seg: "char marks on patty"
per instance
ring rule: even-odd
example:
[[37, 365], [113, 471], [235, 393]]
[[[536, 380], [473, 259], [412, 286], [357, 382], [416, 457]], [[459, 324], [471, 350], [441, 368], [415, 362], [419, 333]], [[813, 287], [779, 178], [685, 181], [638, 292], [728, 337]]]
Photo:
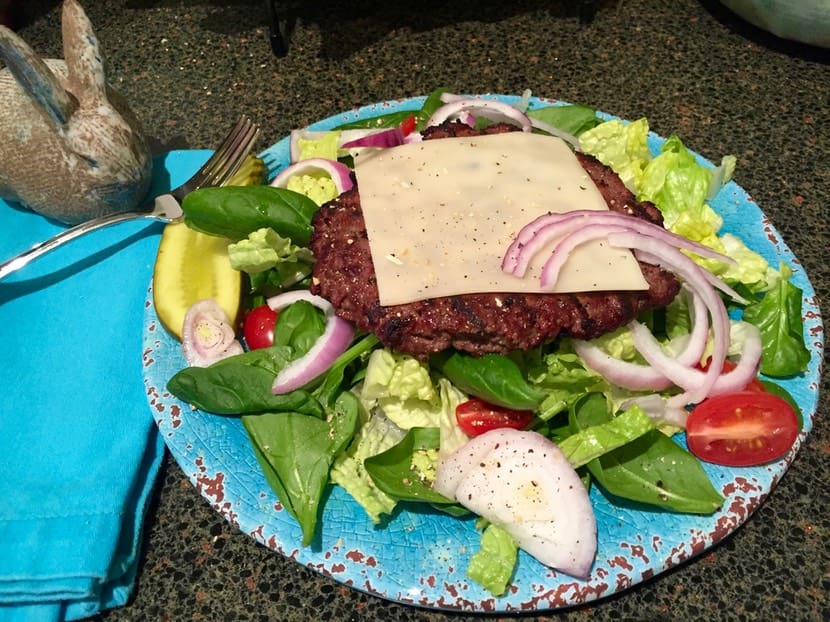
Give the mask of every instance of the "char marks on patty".
[[[360, 203], [359, 188], [355, 187], [321, 207], [314, 217], [310, 247], [316, 258], [312, 276], [312, 292], [332, 301], [338, 315], [352, 322], [362, 330], [372, 332], [388, 347], [424, 360], [431, 354], [451, 347], [477, 355], [493, 352], [505, 353], [518, 349], [530, 349], [561, 336], [591, 339], [623, 326], [645, 310], [663, 307], [677, 295], [680, 286], [674, 275], [649, 264], [639, 264], [650, 290], [564, 294], [484, 293], [441, 297], [393, 306], [381, 306], [369, 243]], [[653, 204], [638, 201], [612, 170], [591, 156], [577, 152], [578, 160], [594, 182], [611, 210], [662, 224], [662, 216]], [[424, 131], [424, 139], [477, 135], [482, 133], [458, 122], [448, 122]], [[486, 129], [484, 133], [498, 133], [517, 129], [507, 124], [495, 124]]]

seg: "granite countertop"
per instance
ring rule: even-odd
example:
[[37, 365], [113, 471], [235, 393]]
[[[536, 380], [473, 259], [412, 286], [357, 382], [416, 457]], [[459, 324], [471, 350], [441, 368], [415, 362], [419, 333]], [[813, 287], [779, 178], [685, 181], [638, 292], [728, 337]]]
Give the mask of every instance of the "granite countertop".
[[[263, 125], [261, 147], [316, 119], [366, 103], [428, 92], [441, 84], [460, 92], [532, 93], [585, 104], [630, 119], [645, 116], [660, 135], [679, 134], [690, 148], [713, 159], [730, 152], [739, 158], [735, 180], [758, 202], [803, 264], [826, 310], [830, 304], [830, 273], [828, 269], [830, 198], [830, 70], [827, 51], [783, 42], [746, 25], [715, 2], [704, 0], [624, 0], [617, 2], [419, 2], [293, 2], [299, 17], [287, 56], [278, 59], [269, 49], [266, 4], [256, 0], [85, 0], [84, 4], [107, 57], [111, 82], [132, 104], [156, 150], [212, 147], [232, 119], [245, 112]], [[781, 619], [818, 621], [830, 618], [830, 432], [825, 374], [815, 428], [787, 474], [754, 516], [734, 534], [698, 558], [619, 595], [556, 615], [567, 620]], [[477, 616], [418, 609], [382, 600], [343, 586], [269, 550], [233, 528], [211, 508], [168, 455], [147, 520], [144, 554], [133, 598], [127, 606], [100, 616], [107, 620], [478, 620]], [[35, 0], [22, 9], [20, 32], [43, 56], [61, 56], [58, 1]]]

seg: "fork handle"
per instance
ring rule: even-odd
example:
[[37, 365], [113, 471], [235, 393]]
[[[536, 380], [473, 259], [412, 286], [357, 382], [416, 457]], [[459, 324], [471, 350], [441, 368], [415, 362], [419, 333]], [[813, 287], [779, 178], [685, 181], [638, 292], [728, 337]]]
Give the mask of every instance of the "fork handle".
[[68, 242], [89, 232], [126, 221], [141, 218], [154, 218], [151, 212], [122, 212], [93, 219], [74, 226], [42, 242], [37, 243], [31, 248], [0, 264], [0, 280], [12, 273], [22, 268], [37, 258], [46, 254]]

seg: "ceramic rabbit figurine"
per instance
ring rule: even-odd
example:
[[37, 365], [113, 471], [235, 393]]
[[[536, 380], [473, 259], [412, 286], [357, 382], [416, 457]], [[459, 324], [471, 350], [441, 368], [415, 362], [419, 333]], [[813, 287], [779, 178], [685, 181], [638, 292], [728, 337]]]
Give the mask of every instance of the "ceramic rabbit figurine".
[[77, 0], [64, 0], [62, 8], [62, 33], [65, 61], [39, 58], [27, 44], [11, 30], [0, 25], [0, 58], [7, 66], [0, 71], [0, 198], [18, 202], [43, 215], [71, 224], [106, 214], [134, 209], [147, 193], [152, 173], [152, 161], [148, 147], [128, 106], [107, 86], [101, 52], [90, 22]]

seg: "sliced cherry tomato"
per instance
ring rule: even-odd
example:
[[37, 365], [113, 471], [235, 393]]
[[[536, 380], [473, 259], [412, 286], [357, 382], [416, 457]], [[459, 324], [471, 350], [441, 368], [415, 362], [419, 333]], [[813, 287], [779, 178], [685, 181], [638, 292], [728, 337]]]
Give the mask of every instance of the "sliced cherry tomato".
[[[747, 384], [748, 385], [741, 390], [752, 392], [767, 392], [762, 382], [756, 377]], [[737, 365], [729, 359], [725, 359], [721, 373], [727, 373], [733, 370]], [[698, 365], [697, 367], [703, 371], [707, 371], [712, 358], [707, 360], [706, 365]]]
[[797, 415], [789, 404], [781, 398], [770, 393], [745, 391], [708, 398], [696, 406], [689, 415], [686, 425], [686, 434], [689, 450], [700, 459], [711, 463], [728, 466], [750, 466], [763, 464], [777, 459], [786, 454], [796, 440], [799, 430]]
[[246, 315], [243, 327], [243, 333], [244, 339], [249, 349], [254, 350], [269, 347], [273, 345], [275, 324], [279, 314], [266, 304], [254, 308]]
[[401, 122], [399, 127], [405, 137], [412, 133], [416, 128], [416, 119], [415, 115], [410, 115]]
[[491, 404], [477, 398], [472, 398], [467, 401], [463, 402], [456, 407], [456, 419], [461, 430], [468, 436], [477, 436], [493, 429], [504, 428], [524, 429], [532, 420], [534, 415], [532, 411], [526, 410], [514, 410]]

